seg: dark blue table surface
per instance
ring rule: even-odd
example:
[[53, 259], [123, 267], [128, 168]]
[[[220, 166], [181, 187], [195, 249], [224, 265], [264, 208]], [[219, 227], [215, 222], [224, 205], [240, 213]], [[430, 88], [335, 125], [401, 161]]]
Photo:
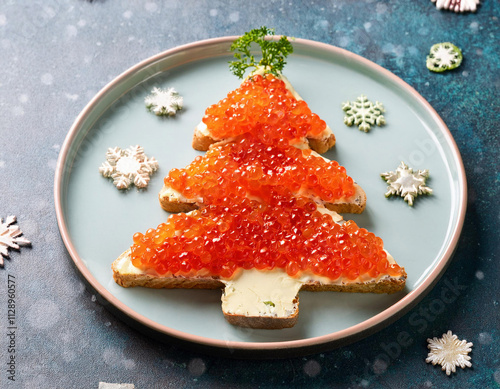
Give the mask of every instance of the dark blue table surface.
[[[500, 297], [498, 253], [500, 210], [498, 205], [500, 172], [498, 168], [499, 128], [500, 48], [498, 44], [500, 1], [484, 0], [476, 13], [460, 14], [437, 10], [431, 0], [297, 1], [155, 1], [63, 0], [25, 1], [1, 0], [0, 5], [0, 218], [13, 214], [33, 247], [12, 252], [0, 275], [0, 388], [98, 388], [99, 382], [135, 384], [135, 388], [190, 387], [287, 387], [294, 386], [356, 388], [491, 388], [500, 387]], [[207, 38], [239, 34], [262, 25], [275, 27], [278, 33], [332, 44], [359, 54], [392, 71], [416, 89], [432, 105], [447, 124], [463, 157], [468, 183], [468, 207], [461, 239], [449, 268], [431, 292], [409, 313], [379, 332], [356, 343], [329, 352], [277, 360], [236, 360], [213, 356], [155, 340], [136, 331], [110, 313], [86, 287], [74, 267], [59, 234], [53, 203], [53, 180], [58, 152], [73, 121], [89, 100], [112, 79], [135, 63], [172, 47]], [[425, 363], [428, 337], [440, 336], [449, 329], [473, 343], [472, 366], [448, 377], [437, 367]], [[455, 71], [437, 75], [425, 69], [425, 58], [432, 43], [451, 41], [463, 49], [464, 63]], [[16, 382], [8, 381], [7, 290], [8, 277], [16, 277]], [[454, 284], [457, 298], [451, 303], [443, 303], [443, 295]]]

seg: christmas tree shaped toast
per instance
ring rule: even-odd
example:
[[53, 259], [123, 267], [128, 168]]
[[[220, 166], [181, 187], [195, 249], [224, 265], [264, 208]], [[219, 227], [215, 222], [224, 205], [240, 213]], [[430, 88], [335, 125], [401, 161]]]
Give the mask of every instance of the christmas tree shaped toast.
[[[323, 153], [335, 145], [335, 137], [326, 123], [313, 113], [281, 72], [286, 63], [285, 59], [288, 54], [293, 52], [293, 48], [287, 37], [283, 35], [278, 41], [265, 38], [269, 35], [274, 35], [274, 30], [262, 27], [245, 34], [233, 42], [231, 49], [234, 53], [235, 61], [230, 63], [230, 68], [235, 75], [242, 79], [248, 68], [255, 68], [251, 75], [235, 90], [229, 93], [227, 97], [207, 109], [204, 117], [195, 129], [192, 143], [194, 148], [201, 151], [207, 150], [210, 144], [223, 140], [231, 139], [235, 136], [250, 132], [262, 139], [267, 139], [272, 133], [277, 140], [287, 138], [290, 143], [297, 146], [301, 143], [305, 143], [319, 153]], [[250, 50], [252, 44], [258, 44], [262, 51], [262, 58], [257, 64]], [[265, 126], [257, 126], [262, 123], [275, 125], [274, 131], [270, 133]]]
[[[316, 114], [311, 111], [307, 104], [298, 94], [287, 79], [280, 73], [266, 73], [266, 66], [258, 65], [257, 69], [241, 85], [216, 104], [208, 107], [202, 120], [195, 128], [192, 145], [197, 150], [206, 151], [211, 144], [224, 140], [228, 140], [245, 133], [251, 133], [265, 142], [272, 140], [278, 141], [287, 139], [289, 143], [298, 147], [308, 146], [319, 153], [323, 153], [335, 145], [335, 136], [327, 124]], [[274, 126], [271, 132], [268, 126]]]
[[[363, 191], [337, 162], [327, 160], [306, 146], [314, 147], [308, 135], [315, 134], [314, 126], [325, 129], [324, 122], [310, 114], [299, 114], [303, 119], [299, 124], [287, 122], [295, 108], [284, 108], [285, 104], [273, 104], [273, 94], [263, 91], [267, 89], [279, 90], [283, 82], [274, 75], [266, 73], [251, 78], [245, 82], [257, 84], [263, 80], [272, 80], [277, 86], [261, 88], [262, 103], [256, 95], [252, 96], [252, 109], [261, 113], [247, 112], [242, 118], [237, 111], [226, 116], [227, 106], [219, 116], [223, 131], [212, 137], [206, 154], [197, 158], [184, 169], [172, 169], [165, 179], [165, 185], [160, 194], [160, 203], [168, 212], [177, 212], [156, 228], [134, 235], [132, 246], [112, 264], [115, 281], [124, 287], [139, 286], [155, 288], [223, 288], [222, 303], [223, 314], [231, 324], [253, 328], [274, 329], [292, 327], [298, 319], [298, 294], [300, 290], [389, 293], [401, 290], [405, 286], [406, 273], [384, 249], [382, 239], [349, 221], [344, 221], [337, 212], [363, 212], [366, 198]], [[271, 31], [263, 28], [243, 35], [259, 42]], [[238, 120], [240, 128], [231, 132], [235, 125], [228, 117]], [[268, 108], [254, 108], [261, 103]], [[270, 43], [284, 44], [282, 39]], [[313, 119], [304, 126], [308, 116]]]

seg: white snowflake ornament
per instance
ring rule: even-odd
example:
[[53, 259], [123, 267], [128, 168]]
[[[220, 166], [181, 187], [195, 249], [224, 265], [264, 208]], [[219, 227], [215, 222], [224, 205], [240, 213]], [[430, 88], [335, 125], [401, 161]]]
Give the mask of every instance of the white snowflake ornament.
[[465, 340], [459, 340], [457, 336], [448, 331], [439, 340], [436, 336], [432, 339], [427, 339], [428, 347], [430, 351], [426, 360], [427, 363], [438, 364], [442, 366], [442, 370], [448, 375], [456, 372], [456, 367], [459, 366], [462, 368], [473, 366], [470, 361], [471, 357], [467, 355], [471, 350], [473, 343]]
[[159, 116], [171, 116], [175, 115], [178, 110], [182, 109], [183, 105], [183, 98], [176, 92], [174, 88], [169, 88], [165, 90], [154, 87], [150, 95], [145, 98], [145, 103], [148, 110], [154, 113]]
[[16, 221], [16, 216], [8, 216], [3, 224], [1, 217], [0, 220], [0, 267], [4, 268], [4, 257], [9, 257], [8, 249], [10, 248], [18, 250], [22, 246], [30, 245], [32, 243], [21, 236], [23, 233], [17, 225], [13, 226]]
[[369, 101], [365, 95], [361, 95], [354, 102], [346, 102], [342, 104], [342, 109], [345, 113], [344, 122], [347, 126], [357, 125], [361, 131], [368, 132], [373, 125], [383, 126], [386, 122], [384, 117], [382, 114], [385, 110], [382, 103], [376, 101], [375, 105], [370, 101]]
[[432, 194], [432, 189], [426, 186], [426, 180], [429, 176], [429, 170], [419, 170], [415, 172], [402, 161], [398, 168], [394, 172], [392, 171], [384, 173], [381, 173], [381, 177], [389, 183], [388, 190], [385, 194], [386, 198], [392, 195], [400, 195], [407, 202], [409, 206], [413, 206], [414, 199], [419, 195], [424, 194]]
[[480, 2], [480, 0], [430, 0], [434, 3], [436, 3], [436, 9], [445, 9], [450, 10], [456, 12], [476, 12], [477, 6]]
[[146, 188], [150, 180], [150, 175], [158, 169], [158, 163], [154, 157], [148, 159], [144, 153], [144, 149], [140, 146], [136, 145], [123, 150], [119, 147], [109, 148], [106, 154], [106, 161], [99, 167], [99, 171], [104, 177], [113, 178], [113, 184], [119, 189], [127, 189], [132, 183], [139, 188]]

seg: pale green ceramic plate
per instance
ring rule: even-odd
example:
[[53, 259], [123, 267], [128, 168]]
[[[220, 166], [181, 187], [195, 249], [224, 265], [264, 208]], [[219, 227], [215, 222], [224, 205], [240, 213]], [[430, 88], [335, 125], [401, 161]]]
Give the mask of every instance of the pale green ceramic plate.
[[[159, 206], [157, 195], [170, 168], [183, 167], [200, 154], [191, 148], [193, 129], [201, 119], [207, 106], [216, 102], [239, 85], [239, 80], [229, 72], [227, 63], [231, 58], [229, 47], [235, 36], [194, 43], [167, 51], [140, 63], [116, 78], [91, 101], [76, 120], [67, 137], [60, 155], [55, 180], [55, 203], [61, 234], [74, 263], [91, 286], [120, 312], [159, 336], [166, 335], [206, 347], [233, 351], [304, 353], [331, 348], [370, 334], [409, 310], [435, 283], [444, 271], [457, 243], [465, 214], [466, 200], [466, 180], [461, 158], [449, 130], [429, 104], [412, 88], [388, 71], [369, 61], [347, 51], [321, 43], [298, 39], [294, 41], [295, 53], [289, 57], [285, 74], [312, 109], [328, 123], [336, 135], [338, 145], [324, 156], [339, 161], [366, 192], [368, 199], [366, 212], [352, 217], [359, 224], [383, 238], [387, 249], [408, 272], [406, 291], [392, 295], [385, 295], [300, 292], [300, 319], [294, 328], [275, 331], [241, 329], [227, 324], [221, 312], [220, 291], [190, 290], [157, 290], [119, 287], [112, 279], [111, 262], [131, 245], [133, 233], [157, 226], [169, 216]], [[107, 147], [125, 147], [137, 144], [143, 146], [147, 155], [159, 161], [160, 169], [153, 177], [147, 189], [120, 191], [98, 173], [98, 168], [104, 160]], [[402, 159], [415, 169], [430, 169], [428, 184], [435, 192], [432, 196], [417, 198], [413, 209], [400, 198], [385, 199], [386, 184], [380, 177], [380, 173], [396, 169]], [[387, 125], [365, 133], [343, 124], [342, 102], [354, 99], [362, 93], [385, 104]], [[156, 87], [174, 87], [184, 97], [185, 109], [174, 117], [160, 118], [146, 110], [143, 99]]]

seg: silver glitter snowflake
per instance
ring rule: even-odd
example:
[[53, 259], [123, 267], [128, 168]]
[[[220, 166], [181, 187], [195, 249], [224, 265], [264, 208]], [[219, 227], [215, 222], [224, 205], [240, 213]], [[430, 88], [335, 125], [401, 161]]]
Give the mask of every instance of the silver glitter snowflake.
[[365, 95], [361, 95], [354, 102], [346, 102], [342, 104], [342, 108], [345, 113], [344, 122], [347, 126], [357, 125], [361, 131], [368, 132], [373, 125], [383, 126], [386, 122], [384, 117], [382, 114], [385, 110], [382, 103], [376, 101], [375, 105], [370, 101], [369, 101]]
[[473, 343], [465, 340], [459, 340], [457, 336], [448, 331], [439, 340], [436, 336], [432, 339], [427, 339], [428, 347], [430, 351], [426, 360], [427, 363], [438, 364], [442, 366], [442, 370], [448, 375], [456, 372], [456, 367], [459, 366], [462, 368], [473, 366], [470, 361], [471, 357], [467, 355], [471, 350]]
[[417, 195], [426, 194], [432, 194], [432, 189], [426, 186], [426, 180], [429, 176], [429, 170], [418, 170], [416, 173], [403, 162], [401, 163], [395, 172], [391, 171], [385, 173], [381, 173], [381, 177], [386, 180], [389, 185], [388, 190], [385, 194], [386, 198], [392, 195], [399, 195], [407, 201], [408, 205], [413, 206], [413, 202]]
[[21, 246], [31, 245], [30, 241], [21, 236], [23, 233], [17, 225], [13, 226], [16, 221], [16, 216], [8, 216], [3, 224], [1, 217], [0, 220], [0, 267], [4, 268], [4, 257], [9, 257], [8, 249], [10, 248], [18, 250]]
[[140, 146], [136, 145], [123, 150], [119, 147], [109, 148], [106, 154], [106, 160], [99, 168], [99, 172], [105, 177], [109, 177], [113, 178], [113, 184], [119, 189], [127, 189], [132, 183], [139, 188], [144, 188], [149, 184], [151, 174], [158, 169], [158, 163], [154, 157], [148, 159], [144, 153], [144, 149]]
[[479, 0], [430, 0], [434, 3], [436, 3], [436, 9], [445, 9], [450, 10], [456, 12], [476, 12], [477, 6], [480, 2]]
[[178, 110], [182, 109], [183, 105], [183, 98], [176, 92], [174, 88], [169, 88], [165, 90], [154, 87], [150, 95], [145, 98], [145, 103], [148, 110], [154, 113], [159, 116], [171, 116], [175, 115]]

